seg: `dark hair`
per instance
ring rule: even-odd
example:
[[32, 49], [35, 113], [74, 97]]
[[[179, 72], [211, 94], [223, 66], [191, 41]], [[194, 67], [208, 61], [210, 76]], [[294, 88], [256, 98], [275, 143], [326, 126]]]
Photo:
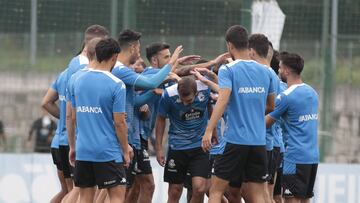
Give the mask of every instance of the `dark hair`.
[[249, 41], [248, 47], [254, 49], [259, 56], [263, 58], [266, 58], [268, 53], [269, 47], [269, 41], [267, 37], [265, 35], [261, 34], [252, 34], [249, 38], [248, 43]]
[[234, 45], [236, 49], [247, 49], [248, 45], [248, 35], [247, 30], [243, 27], [239, 25], [236, 25], [232, 26], [227, 30], [225, 38], [227, 42], [229, 42]]
[[283, 64], [292, 70], [292, 72], [296, 73], [296, 74], [300, 75], [302, 71], [304, 66], [304, 62], [303, 58], [299, 55], [295, 53], [282, 52], [281, 54], [280, 52], [280, 60], [282, 63]]
[[97, 60], [100, 64], [102, 61], [106, 61], [110, 59], [113, 55], [118, 53], [120, 52], [120, 48], [116, 40], [112, 38], [107, 38], [99, 41], [96, 46], [95, 49]]
[[130, 44], [131, 43], [137, 41], [141, 38], [141, 33], [128, 29], [125, 29], [119, 34], [118, 41], [120, 47], [123, 48], [127, 48]]
[[273, 56], [270, 63], [271, 68], [275, 71], [276, 74], [278, 74], [279, 64], [279, 57], [280, 55], [278, 51], [276, 50], [273, 51]]
[[158, 53], [163, 50], [171, 48], [170, 47], [170, 45], [165, 43], [160, 42], [156, 42], [151, 44], [146, 47], [146, 57], [151, 64], [151, 58]]
[[177, 89], [180, 96], [188, 96], [192, 94], [192, 93], [195, 94], [197, 93], [197, 84], [195, 78], [192, 76], [184, 76], [186, 77], [182, 77], [182, 79], [178, 82], [178, 86]]
[[92, 39], [96, 37], [104, 38], [109, 36], [109, 31], [103, 26], [95, 24], [88, 27], [85, 31], [84, 43], [86, 44]]

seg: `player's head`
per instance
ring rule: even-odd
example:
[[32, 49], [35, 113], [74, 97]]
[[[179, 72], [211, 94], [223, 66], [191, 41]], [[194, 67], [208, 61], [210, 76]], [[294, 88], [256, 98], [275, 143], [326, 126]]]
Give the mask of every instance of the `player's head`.
[[90, 62], [91, 61], [96, 60], [96, 57], [95, 48], [98, 42], [102, 40], [102, 38], [98, 37], [91, 39], [87, 44], [87, 48], [86, 46], [87, 52], [86, 51], [87, 55], [87, 56]]
[[249, 54], [250, 58], [254, 59], [254, 60], [258, 58], [259, 57], [265, 59], [267, 58], [269, 47], [269, 41], [267, 37], [265, 35], [261, 34], [251, 34], [253, 35], [250, 35], [248, 42], [249, 41], [248, 45], [249, 49]]
[[94, 38], [100, 37], [98, 38], [104, 38], [109, 36], [109, 32], [104, 26], [98, 25], [95, 24], [88, 27], [85, 31], [84, 42], [86, 46], [90, 40], [91, 41]]
[[129, 54], [130, 60], [130, 64], [132, 64], [136, 62], [136, 61], [140, 56], [140, 43], [141, 33], [129, 29], [125, 29], [119, 34], [118, 41], [120, 47], [122, 52], [125, 52]]
[[274, 51], [273, 46], [270, 40], [269, 42], [268, 53], [266, 58], [269, 64], [270, 64], [273, 57], [274, 52], [275, 50]]
[[117, 60], [117, 56], [119, 52], [120, 54], [120, 49], [119, 45], [115, 39], [111, 38], [106, 38], [101, 40], [97, 43], [97, 44], [95, 48], [96, 56], [98, 62], [101, 63], [108, 63], [109, 65], [110, 71], [114, 66]]
[[279, 57], [280, 55], [278, 51], [277, 50], [273, 50], [273, 53], [272, 58], [270, 64], [271, 68], [274, 70], [277, 75], [279, 75]]
[[234, 59], [234, 55], [233, 54], [234, 52], [248, 49], [248, 34], [247, 30], [243, 27], [239, 25], [233, 25], [235, 26], [231, 26], [227, 31], [225, 37], [227, 44], [228, 51], [233, 59]]
[[152, 67], [159, 68], [160, 68], [167, 64], [170, 60], [171, 54], [169, 48], [171, 47], [168, 44], [160, 42], [156, 42], [151, 44], [146, 47], [146, 56]]
[[194, 100], [197, 94], [197, 86], [195, 78], [191, 76], [185, 76], [187, 77], [182, 77], [182, 79], [178, 82], [178, 86], [177, 88], [179, 95], [180, 99], [184, 105], [188, 105], [192, 103]]
[[134, 70], [136, 73], [142, 73], [146, 67], [146, 65], [141, 57], [135, 62], [136, 63], [130, 65]]
[[303, 69], [304, 63], [304, 61], [302, 57], [295, 53], [282, 52], [280, 55], [279, 71], [280, 77], [282, 81], [287, 81], [287, 79], [289, 76], [296, 77], [300, 77], [300, 75]]

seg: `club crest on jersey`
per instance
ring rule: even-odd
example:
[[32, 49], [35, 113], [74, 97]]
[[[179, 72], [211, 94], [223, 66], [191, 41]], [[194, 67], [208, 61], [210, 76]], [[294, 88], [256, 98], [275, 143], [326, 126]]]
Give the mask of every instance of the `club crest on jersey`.
[[175, 168], [176, 165], [174, 160], [172, 159], [170, 159], [168, 163], [168, 167], [171, 168]]
[[181, 103], [182, 102], [179, 96], [176, 100], [176, 103]]
[[205, 95], [201, 92], [199, 92], [197, 98], [198, 96], [199, 101], [202, 102], [205, 100]]

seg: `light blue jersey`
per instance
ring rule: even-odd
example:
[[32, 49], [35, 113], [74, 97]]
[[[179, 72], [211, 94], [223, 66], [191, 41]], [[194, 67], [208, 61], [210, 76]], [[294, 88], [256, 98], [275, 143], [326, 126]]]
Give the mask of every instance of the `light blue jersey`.
[[[128, 130], [129, 143], [139, 150], [141, 149], [139, 120], [138, 115], [137, 108], [135, 108], [135, 98], [136, 96], [135, 87], [146, 89], [153, 89], [157, 87], [166, 77], [171, 70], [170, 65], [166, 65], [161, 71], [151, 77], [146, 77], [134, 72], [134, 70], [130, 68], [125, 66], [125, 65], [118, 61], [115, 66], [112, 72], [113, 74], [124, 82], [126, 86], [126, 107]], [[151, 97], [144, 99], [144, 101], [151, 98]], [[150, 94], [147, 95], [151, 96]]]
[[[275, 121], [277, 122], [274, 124], [276, 126], [277, 136], [274, 137], [274, 147], [280, 147], [280, 151], [281, 153], [285, 152], [284, 137], [288, 137], [285, 135], [287, 134], [286, 129], [285, 131], [283, 127], [282, 129], [283, 123], [280, 119], [279, 121]], [[280, 82], [280, 90], [279, 94], [287, 89], [287, 84], [281, 81]]]
[[76, 109], [76, 122], [77, 126], [76, 143], [76, 160], [98, 162], [106, 162], [115, 160], [117, 162], [123, 162], [122, 153], [119, 141], [116, 134], [113, 117], [113, 113], [125, 113], [125, 108], [126, 88], [124, 83], [119, 79], [107, 71], [103, 71], [90, 69], [75, 80], [73, 87], [74, 89], [72, 104]]
[[228, 113], [224, 136], [225, 141], [233, 144], [244, 145], [266, 145], [265, 109], [268, 94], [273, 94], [275, 90], [273, 85], [271, 73], [268, 68], [263, 65], [259, 64], [254, 61], [236, 60], [228, 64], [221, 66], [219, 72], [219, 85], [221, 89], [230, 89], [231, 93], [226, 111]]
[[[59, 136], [61, 129], [60, 122], [58, 121], [57, 125], [57, 129], [56, 129], [54, 137], [52, 139], [51, 144], [51, 148], [53, 148], [58, 149], [59, 147]], [[51, 85], [50, 88], [54, 90], [58, 95], [59, 89], [59, 82], [60, 76], [64, 73], [62, 72], [56, 79]]]
[[[266, 150], [269, 151], [273, 150], [274, 145], [275, 147], [275, 141], [276, 143], [278, 141], [279, 137], [276, 124], [275, 124], [268, 128], [266, 130]], [[273, 83], [275, 96], [276, 94], [277, 96], [280, 92], [281, 91], [280, 86], [280, 81], [278, 77], [272, 68], [268, 67], [270, 68], [268, 68], [271, 73], [271, 79]], [[276, 138], [276, 141], [275, 140]]]
[[313, 164], [319, 162], [319, 155], [317, 139], [318, 115], [318, 96], [315, 90], [307, 84], [302, 83], [302, 84], [293, 85], [276, 97], [276, 106], [274, 111], [270, 113], [271, 117], [277, 120], [283, 117], [285, 127], [289, 135], [287, 148], [283, 159], [291, 163], [302, 164]]
[[83, 68], [89, 63], [88, 59], [84, 56], [80, 55], [78, 55], [71, 60], [67, 67], [65, 77], [61, 85], [62, 89], [59, 93], [59, 99], [61, 94], [63, 98], [59, 101], [63, 100], [63, 101], [60, 106], [60, 117], [59, 122], [63, 128], [61, 134], [59, 134], [59, 145], [64, 146], [68, 146], [68, 137], [66, 127], [66, 99], [68, 83], [72, 75], [79, 70]]
[[210, 89], [206, 85], [199, 81], [195, 81], [197, 82], [197, 90], [198, 92], [192, 104], [190, 105], [184, 105], [181, 101], [177, 89], [177, 84], [173, 85], [169, 87], [164, 91], [163, 95], [160, 100], [159, 109], [158, 114], [164, 117], [168, 117], [170, 121], [170, 125], [168, 134], [169, 136], [169, 145], [171, 149], [176, 150], [184, 150], [189, 149], [196, 148], [201, 146], [202, 137], [205, 132], [208, 120], [208, 105], [210, 94]]
[[66, 118], [66, 101], [65, 97], [66, 91], [66, 85], [68, 69], [66, 69], [62, 72], [61, 72], [54, 84], [53, 82], [52, 89], [53, 89], [58, 93], [59, 101], [59, 105], [60, 115], [59, 120], [57, 125], [56, 136], [57, 136], [55, 140], [55, 136], [53, 139], [56, 143], [53, 144], [62, 145], [68, 145], [67, 142]]

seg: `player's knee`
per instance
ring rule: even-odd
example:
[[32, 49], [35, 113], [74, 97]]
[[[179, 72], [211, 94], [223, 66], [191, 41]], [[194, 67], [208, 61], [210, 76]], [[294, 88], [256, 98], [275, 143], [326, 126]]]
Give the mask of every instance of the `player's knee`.
[[182, 188], [178, 187], [171, 187], [168, 192], [168, 195], [170, 199], [175, 199], [175, 200], [180, 198], [182, 192]]
[[146, 192], [147, 191], [149, 193], [153, 193], [155, 189], [155, 185], [153, 181], [146, 181], [144, 185], [143, 186]]
[[203, 195], [206, 191], [206, 184], [199, 184], [201, 185], [197, 185], [193, 186], [192, 190], [192, 194], [195, 195]]

